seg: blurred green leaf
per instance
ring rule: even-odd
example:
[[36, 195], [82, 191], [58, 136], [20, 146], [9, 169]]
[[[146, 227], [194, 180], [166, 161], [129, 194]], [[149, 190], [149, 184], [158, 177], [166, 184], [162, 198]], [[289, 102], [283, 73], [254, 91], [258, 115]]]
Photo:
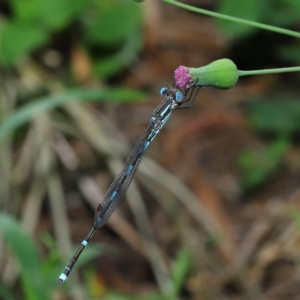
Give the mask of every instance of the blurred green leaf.
[[42, 275], [41, 266], [41, 261], [39, 260], [39, 256], [30, 237], [23, 231], [15, 219], [5, 214], [1, 213], [0, 216], [0, 229], [4, 236], [7, 243], [14, 254], [20, 266], [22, 277], [23, 286], [26, 293], [26, 299], [33, 300], [48, 299], [48, 294], [47, 285], [45, 285], [45, 281]]
[[10, 300], [14, 300], [14, 298], [12, 294], [5, 288], [1, 286], [0, 287], [0, 299]]
[[138, 52], [141, 48], [143, 39], [142, 37], [141, 24], [142, 16], [140, 8], [134, 2], [115, 0], [110, 2], [99, 2], [95, 13], [90, 13], [90, 18], [84, 20], [86, 27], [86, 33], [84, 40], [93, 61], [93, 68], [96, 75], [103, 79], [109, 78], [122, 70], [134, 60]]
[[118, 89], [96, 90], [87, 90], [83, 89], [81, 90], [77, 90], [69, 91], [63, 94], [47, 96], [36, 100], [36, 101], [24, 105], [18, 109], [1, 124], [0, 125], [0, 140], [5, 136], [10, 133], [17, 128], [30, 120], [38, 114], [63, 105], [70, 102], [75, 101], [81, 101], [85, 102], [92, 101], [118, 101], [116, 102], [129, 101], [127, 100], [134, 101], [140, 99], [144, 95], [141, 93], [133, 90], [125, 89]]
[[282, 3], [288, 5], [289, 5], [289, 9], [294, 10], [297, 14], [298, 12], [298, 16], [299, 16], [300, 6], [300, 2], [296, 0], [297, 1], [293, 0], [281, 0]]
[[173, 294], [174, 300], [178, 296], [181, 290], [186, 278], [187, 274], [189, 271], [191, 267], [191, 259], [190, 254], [187, 248], [182, 248], [178, 254], [174, 263], [172, 267], [172, 280], [174, 288]]
[[93, 68], [95, 73], [97, 77], [104, 79], [114, 75], [115, 74], [123, 69], [124, 69], [124, 64], [120, 58], [119, 53], [112, 55], [103, 59], [95, 59], [94, 61]]
[[[260, 21], [260, 20], [264, 13], [264, 8], [265, 6], [264, 1], [258, 0], [243, 0], [242, 2], [239, 0], [224, 0], [219, 2], [218, 11], [220, 13], [240, 18], [252, 21]], [[221, 20], [217, 20], [220, 28], [226, 32], [237, 37], [245, 36], [257, 30], [255, 27], [249, 26], [244, 25], [232, 22]], [[240, 8], [242, 4], [242, 9]]]
[[38, 25], [44, 29], [53, 30], [59, 29], [64, 27], [80, 13], [84, 7], [88, 5], [92, 1], [86, 0], [53, 0], [49, 1], [39, 0], [22, 1], [16, 0], [10, 0], [14, 13], [15, 21], [26, 25], [30, 25], [34, 28]]
[[267, 12], [265, 18], [266, 16], [267, 23], [277, 25], [275, 26], [284, 27], [288, 27], [292, 25], [293, 23], [297, 22], [299, 18], [298, 11], [295, 11], [289, 8], [288, 9], [286, 5], [281, 5], [280, 8], [272, 6], [270, 6], [270, 8]]
[[44, 24], [48, 29], [55, 30], [60, 29], [68, 25], [83, 9], [91, 1], [85, 0], [54, 0], [48, 1], [40, 0], [38, 10], [40, 22]]
[[13, 14], [13, 20], [20, 23], [27, 24], [31, 22], [37, 17], [39, 8], [41, 1], [41, 0], [20, 1], [18, 0], [9, 0], [10, 3], [12, 8]]
[[291, 0], [279, 0], [275, 1], [269, 1], [268, 10], [266, 10], [266, 16], [269, 24], [275, 24], [278, 26], [287, 27], [291, 25], [295, 22], [298, 22], [299, 18], [300, 3], [299, 1]]
[[122, 48], [116, 53], [104, 58], [100, 59], [95, 59], [94, 65], [93, 67], [97, 76], [104, 79], [109, 77], [115, 74], [120, 71], [135, 58], [135, 55], [142, 46], [140, 35], [139, 33], [133, 34], [127, 38], [128, 39]]
[[300, 47], [296, 45], [293, 45], [289, 46], [284, 46], [282, 47], [278, 50], [278, 54], [279, 58], [291, 63], [295, 63], [300, 64], [299, 48]]
[[282, 98], [277, 99], [270, 101], [262, 101], [256, 102], [250, 105], [249, 108], [250, 113], [249, 118], [251, 124], [256, 130], [263, 131], [275, 132], [284, 133], [293, 133], [300, 130], [300, 104], [299, 100], [295, 100], [291, 98], [287, 98], [287, 96], [282, 96], [287, 99], [282, 100]]
[[0, 33], [0, 59], [3, 63], [7, 65], [11, 65], [24, 56], [37, 47], [43, 45], [47, 40], [47, 34], [37, 27], [30, 26], [26, 26], [23, 24], [5, 22]]
[[138, 6], [131, 2], [127, 1], [112, 1], [110, 6], [104, 3], [102, 9], [99, 9], [99, 13], [96, 18], [94, 18], [87, 23], [86, 41], [90, 43], [107, 45], [109, 46], [116, 45], [125, 41], [139, 26], [141, 22], [141, 12]]
[[278, 167], [284, 157], [289, 150], [291, 146], [289, 141], [285, 139], [278, 139], [269, 145], [262, 151], [252, 150], [254, 151], [245, 151], [238, 157], [238, 162], [243, 171], [243, 174], [241, 180], [241, 184], [244, 189], [254, 188], [260, 185], [270, 178], [274, 173]]

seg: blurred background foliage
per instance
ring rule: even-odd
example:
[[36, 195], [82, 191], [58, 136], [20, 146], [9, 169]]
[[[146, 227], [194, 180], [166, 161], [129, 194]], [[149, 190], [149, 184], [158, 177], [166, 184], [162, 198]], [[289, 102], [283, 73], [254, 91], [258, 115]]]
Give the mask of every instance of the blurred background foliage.
[[23, 1], [12, 0], [8, 2], [6, 7], [10, 16], [3, 20], [1, 38], [1, 61], [3, 65], [10, 66], [15, 64], [23, 58], [42, 47], [49, 47], [55, 39], [55, 34], [61, 33], [65, 30], [74, 34], [73, 38], [87, 50], [93, 59], [93, 68], [96, 76], [104, 78], [111, 76], [122, 69], [125, 63], [130, 62], [142, 45], [141, 30], [142, 17], [140, 8], [136, 4], [131, 1], [96, 1], [92, 0], [84, 1], [80, 0], [72, 1], [61, 1], [57, 0], [45, 3], [43, 0]]
[[[158, 91], [163, 85], [172, 84], [173, 70], [180, 65], [197, 67], [222, 57], [231, 58], [241, 70], [247, 70], [299, 65], [299, 40], [235, 23], [215, 20], [177, 8], [158, 0], [135, 1], [131, 0], [0, 0], [0, 48], [0, 229], [2, 234], [0, 242], [0, 298], [7, 299], [292, 299], [298, 299], [300, 282], [297, 275], [299, 236], [299, 178], [300, 174], [299, 141], [300, 125], [299, 74], [270, 75], [243, 79], [229, 91], [202, 90], [190, 110], [173, 115], [168, 125], [151, 146], [137, 176], [138, 185], [134, 184], [122, 206], [122, 213], [116, 212], [107, 226], [97, 234], [80, 259], [67, 284], [58, 289], [55, 281], [71, 255], [92, 225], [94, 210], [113, 178], [117, 175], [134, 144], [147, 125], [152, 111], [159, 102]], [[299, 31], [300, 2], [296, 0], [227, 0], [188, 0], [188, 4], [234, 16]]]

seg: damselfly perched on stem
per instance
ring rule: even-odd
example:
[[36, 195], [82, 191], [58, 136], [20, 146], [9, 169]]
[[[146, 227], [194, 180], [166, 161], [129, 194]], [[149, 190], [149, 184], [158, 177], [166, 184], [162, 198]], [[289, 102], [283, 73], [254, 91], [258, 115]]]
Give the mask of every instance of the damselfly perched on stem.
[[163, 127], [169, 118], [173, 110], [177, 109], [188, 108], [193, 102], [200, 88], [196, 88], [196, 93], [193, 93], [195, 88], [187, 89], [184, 95], [176, 88], [169, 88], [163, 87], [159, 93], [163, 96], [163, 100], [153, 112], [148, 126], [143, 135], [141, 136], [129, 157], [126, 161], [121, 173], [117, 176], [109, 188], [104, 197], [96, 209], [94, 217], [94, 225], [86, 237], [85, 237], [77, 251], [71, 259], [59, 277], [58, 284], [61, 285], [68, 277], [71, 271], [83, 250], [89, 242], [97, 228], [101, 228], [107, 221], [118, 205], [120, 201], [124, 196], [141, 161], [145, 151]]

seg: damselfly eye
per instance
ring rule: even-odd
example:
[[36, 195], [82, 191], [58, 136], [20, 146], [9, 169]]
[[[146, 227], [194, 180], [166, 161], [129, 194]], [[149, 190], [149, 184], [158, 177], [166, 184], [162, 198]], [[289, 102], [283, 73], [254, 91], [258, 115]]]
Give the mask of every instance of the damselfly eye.
[[176, 90], [175, 97], [176, 102], [181, 102], [183, 100], [183, 96], [181, 92], [177, 91]]
[[161, 87], [160, 93], [163, 97], [164, 96], [164, 92], [169, 89], [167, 87], [163, 87], [162, 89]]

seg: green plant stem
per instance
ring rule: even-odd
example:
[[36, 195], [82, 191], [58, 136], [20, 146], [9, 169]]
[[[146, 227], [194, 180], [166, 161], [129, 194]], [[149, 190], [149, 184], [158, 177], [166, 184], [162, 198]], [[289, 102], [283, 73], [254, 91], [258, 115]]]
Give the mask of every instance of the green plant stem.
[[213, 17], [239, 23], [271, 31], [291, 36], [295, 37], [300, 38], [300, 33], [290, 30], [284, 29], [274, 26], [264, 24], [235, 17], [229, 16], [222, 14], [214, 12], [209, 11], [204, 9], [198, 8], [173, 0], [161, 0], [163, 1], [170, 4], [180, 7], [193, 12], [199, 13]]
[[239, 77], [240, 76], [254, 75], [271, 74], [278, 73], [291, 72], [295, 72], [300, 71], [300, 66], [298, 66], [296, 67], [279, 68], [273, 69], [253, 70], [249, 71], [238, 70]]

